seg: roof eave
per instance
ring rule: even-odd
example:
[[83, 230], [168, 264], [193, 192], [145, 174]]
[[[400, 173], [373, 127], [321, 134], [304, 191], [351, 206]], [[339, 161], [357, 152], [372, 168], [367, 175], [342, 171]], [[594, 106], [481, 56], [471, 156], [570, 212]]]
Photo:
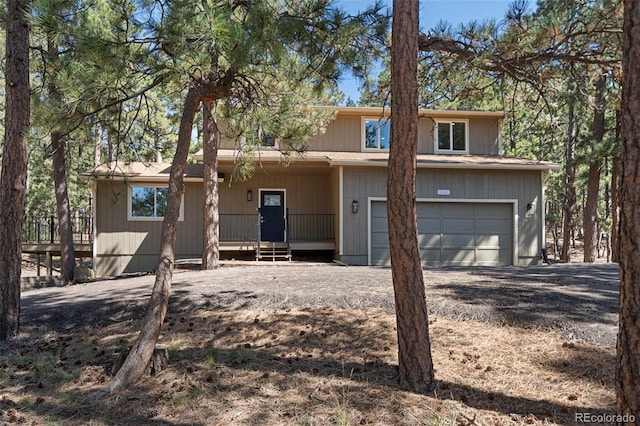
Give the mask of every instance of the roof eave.
[[[433, 169], [465, 169], [488, 170], [528, 170], [551, 171], [561, 170], [561, 165], [555, 163], [551, 164], [547, 163], [543, 164], [521, 164], [509, 163], [505, 164], [493, 163], [471, 163], [473, 162], [460, 163], [422, 162], [418, 161], [417, 168], [422, 169], [430, 168]], [[330, 166], [344, 166], [363, 167], [367, 166], [388, 167], [388, 161], [358, 160], [330, 160]]]

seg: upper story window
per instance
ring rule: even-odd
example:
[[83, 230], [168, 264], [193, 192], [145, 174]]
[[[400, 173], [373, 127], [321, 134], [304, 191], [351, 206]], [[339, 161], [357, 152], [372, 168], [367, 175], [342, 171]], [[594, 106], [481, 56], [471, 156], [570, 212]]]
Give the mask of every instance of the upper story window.
[[435, 151], [438, 153], [468, 153], [468, 120], [436, 120], [435, 127]]
[[260, 141], [260, 145], [263, 147], [276, 147], [276, 139], [274, 135], [269, 133], [262, 133], [262, 135]]
[[371, 150], [389, 150], [390, 144], [390, 133], [391, 123], [389, 119], [364, 119], [363, 124], [364, 129], [363, 134], [363, 143], [364, 149]]
[[[163, 220], [166, 211], [168, 199], [168, 188], [164, 186], [135, 185], [129, 187], [129, 203], [128, 216], [129, 220]], [[181, 204], [179, 220], [182, 220], [183, 213], [183, 209]]]

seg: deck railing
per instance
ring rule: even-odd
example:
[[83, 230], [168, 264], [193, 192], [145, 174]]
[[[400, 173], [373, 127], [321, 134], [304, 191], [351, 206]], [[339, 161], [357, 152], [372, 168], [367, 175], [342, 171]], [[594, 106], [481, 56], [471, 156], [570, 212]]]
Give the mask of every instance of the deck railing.
[[257, 222], [255, 214], [220, 214], [219, 218], [220, 222], [220, 241], [225, 242], [253, 242], [256, 240], [257, 230]]
[[[289, 214], [287, 226], [288, 241], [326, 241], [335, 239], [334, 222], [335, 214]], [[220, 214], [220, 241], [233, 242], [255, 242], [258, 234], [258, 223], [256, 214]], [[59, 243], [59, 238], [57, 226], [57, 218], [53, 215], [27, 215], [23, 227], [23, 242], [36, 243]], [[87, 244], [92, 243], [93, 231], [93, 219], [91, 215], [77, 213], [72, 216], [72, 224], [74, 243]]]
[[[335, 239], [334, 222], [335, 214], [289, 214], [287, 224], [288, 241], [325, 241]], [[258, 234], [258, 222], [256, 214], [220, 214], [220, 241], [227, 242], [256, 242]]]
[[288, 214], [288, 237], [289, 241], [326, 241], [335, 239], [334, 225], [335, 221], [335, 214]]
[[[26, 214], [23, 226], [23, 242], [32, 243], [58, 243], [59, 239], [57, 219], [55, 215], [32, 215]], [[71, 217], [73, 237], [73, 242], [81, 244], [90, 244], [93, 239], [93, 220], [92, 215], [76, 212]]]

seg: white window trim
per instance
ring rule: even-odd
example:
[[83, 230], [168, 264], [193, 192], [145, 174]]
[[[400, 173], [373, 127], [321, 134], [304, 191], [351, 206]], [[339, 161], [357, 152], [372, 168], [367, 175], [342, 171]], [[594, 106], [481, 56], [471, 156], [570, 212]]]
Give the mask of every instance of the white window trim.
[[[362, 117], [361, 122], [361, 148], [363, 152], [389, 152], [389, 148], [385, 149], [379, 148], [380, 140], [379, 133], [377, 138], [378, 148], [370, 148], [366, 146], [366, 121], [386, 121], [390, 123], [391, 120], [390, 117], [381, 117], [379, 116], [375, 117]], [[391, 142], [389, 139], [389, 144]]]
[[[434, 119], [434, 153], [457, 154], [469, 154], [469, 119]], [[439, 149], [438, 144], [438, 123], [465, 123], [465, 150], [453, 150], [453, 142], [451, 139], [451, 148], [447, 150]]]
[[[127, 199], [127, 221], [139, 221], [154, 222], [163, 221], [165, 217], [150, 217], [132, 216], [132, 188], [168, 188], [168, 184], [131, 184], [127, 186], [128, 190]], [[180, 207], [179, 216], [178, 221], [184, 221], [184, 196], [182, 196]]]

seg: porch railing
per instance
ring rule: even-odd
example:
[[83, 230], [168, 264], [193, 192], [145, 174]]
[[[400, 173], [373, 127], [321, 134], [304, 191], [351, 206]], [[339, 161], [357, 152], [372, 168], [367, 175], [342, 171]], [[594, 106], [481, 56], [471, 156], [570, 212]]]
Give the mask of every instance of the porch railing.
[[[287, 235], [289, 241], [326, 241], [335, 239], [335, 214], [289, 214], [287, 222]], [[220, 214], [220, 241], [227, 242], [256, 242], [258, 235], [258, 222], [256, 214]]]
[[289, 241], [319, 241], [334, 240], [335, 236], [334, 227], [335, 219], [335, 214], [288, 214], [288, 237]]
[[[58, 243], [59, 239], [57, 219], [55, 215], [32, 215], [26, 214], [23, 226], [23, 242], [30, 243]], [[81, 244], [90, 244], [93, 239], [93, 220], [92, 215], [77, 212], [72, 215], [71, 220], [72, 224], [73, 242]]]
[[257, 223], [255, 214], [220, 214], [219, 217], [220, 241], [227, 242], [255, 242], [257, 233]]

